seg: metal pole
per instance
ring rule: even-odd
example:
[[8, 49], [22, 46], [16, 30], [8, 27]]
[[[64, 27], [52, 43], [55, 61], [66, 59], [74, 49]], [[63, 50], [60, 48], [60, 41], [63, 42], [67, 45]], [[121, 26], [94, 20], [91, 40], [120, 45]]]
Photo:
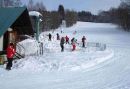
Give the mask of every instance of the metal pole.
[[38, 26], [37, 29], [38, 31], [37, 30], [38, 36], [38, 43], [39, 41], [39, 28], [40, 22], [38, 17], [38, 24], [37, 22]]
[[36, 39], [39, 43], [39, 18], [37, 16], [36, 21]]

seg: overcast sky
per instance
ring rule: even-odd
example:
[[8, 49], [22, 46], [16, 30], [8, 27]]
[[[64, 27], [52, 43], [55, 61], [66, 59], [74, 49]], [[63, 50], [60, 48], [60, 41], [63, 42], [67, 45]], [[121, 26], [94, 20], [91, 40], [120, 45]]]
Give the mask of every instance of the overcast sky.
[[[59, 5], [62, 4], [64, 7], [64, 9], [69, 9], [77, 11], [83, 11], [81, 10], [90, 11], [94, 14], [96, 14], [101, 10], [107, 10], [111, 8], [111, 7], [115, 7], [119, 6], [120, 2], [120, 0], [33, 0], [34, 2], [38, 1], [36, 2], [41, 1], [43, 1], [43, 3], [45, 6], [47, 10], [57, 10]], [[22, 0], [22, 1], [27, 3], [29, 0]]]

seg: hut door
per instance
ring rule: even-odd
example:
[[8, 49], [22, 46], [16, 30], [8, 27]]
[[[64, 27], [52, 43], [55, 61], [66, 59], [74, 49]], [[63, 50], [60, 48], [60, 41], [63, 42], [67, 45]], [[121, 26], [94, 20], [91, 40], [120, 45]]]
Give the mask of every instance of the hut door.
[[15, 32], [12, 28], [8, 28], [8, 43], [16, 43], [16, 35], [17, 37], [16, 30]]
[[3, 41], [4, 45], [3, 43], [4, 49], [5, 51], [9, 43], [13, 43], [16, 44], [17, 32], [12, 30], [13, 29], [9, 29], [4, 35], [4, 43]]
[[16, 35], [17, 37], [16, 31], [10, 31], [9, 34], [9, 43], [16, 43]]

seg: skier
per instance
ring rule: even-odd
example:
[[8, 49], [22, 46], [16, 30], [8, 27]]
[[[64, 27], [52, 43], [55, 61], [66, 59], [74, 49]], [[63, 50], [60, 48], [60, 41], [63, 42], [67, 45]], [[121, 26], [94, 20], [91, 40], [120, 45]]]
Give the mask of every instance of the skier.
[[11, 70], [13, 58], [15, 54], [16, 51], [13, 43], [10, 43], [7, 48], [6, 50], [7, 54], [7, 58], [8, 64], [7, 62], [6, 68], [7, 70]]
[[65, 39], [66, 37], [66, 45], [68, 43], [69, 45], [69, 37], [66, 35]]
[[74, 36], [71, 40], [71, 44], [72, 44], [74, 40]]
[[77, 39], [74, 38], [74, 36], [71, 40], [72, 47], [72, 51], [74, 51], [76, 48]]
[[87, 37], [83, 36], [82, 41], [82, 47], [85, 47], [85, 42], [86, 38]]
[[48, 34], [49, 37], [50, 42], [52, 37], [52, 36], [49, 32], [49, 36]]
[[60, 40], [60, 37], [58, 33], [57, 34], [57, 40]]
[[61, 52], [65, 51], [64, 50], [64, 44], [65, 40], [64, 37], [62, 37], [60, 43], [61, 48]]
[[73, 52], [76, 48], [76, 43], [74, 41], [72, 44], [72, 50]]
[[73, 33], [75, 35], [77, 33], [76, 29]]
[[74, 42], [78, 44], [77, 41], [78, 40], [73, 37], [71, 40], [71, 44]]

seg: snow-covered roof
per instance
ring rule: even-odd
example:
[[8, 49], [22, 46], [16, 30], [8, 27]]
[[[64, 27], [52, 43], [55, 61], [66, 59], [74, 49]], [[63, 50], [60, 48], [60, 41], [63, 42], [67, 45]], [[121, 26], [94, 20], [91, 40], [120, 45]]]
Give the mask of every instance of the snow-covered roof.
[[30, 11], [29, 14], [31, 16], [35, 16], [38, 17], [43, 15], [39, 12], [35, 11]]

